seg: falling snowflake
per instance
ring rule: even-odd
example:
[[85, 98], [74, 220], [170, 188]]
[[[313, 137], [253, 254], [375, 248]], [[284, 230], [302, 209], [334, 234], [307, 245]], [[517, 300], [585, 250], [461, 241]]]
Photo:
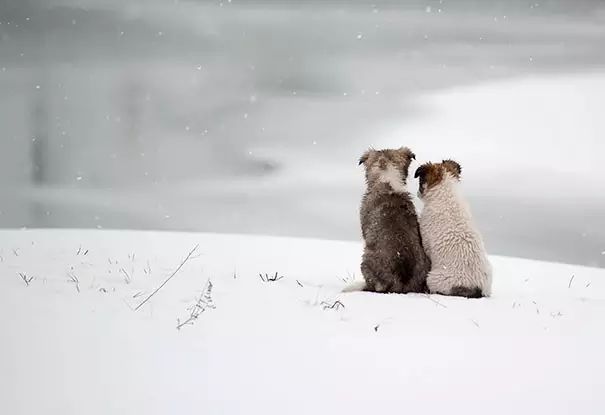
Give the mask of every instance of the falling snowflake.
[[358, 40], [359, 40], [363, 38], [363, 34], [359, 33], [358, 33], [356, 37]]
[[431, 13], [432, 11], [432, 10], [431, 6], [427, 6], [425, 10], [426, 13]]

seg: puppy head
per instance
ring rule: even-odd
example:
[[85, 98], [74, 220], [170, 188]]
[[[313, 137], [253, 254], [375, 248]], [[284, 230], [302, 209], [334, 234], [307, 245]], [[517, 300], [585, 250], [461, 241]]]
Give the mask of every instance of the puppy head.
[[398, 149], [390, 149], [378, 150], [370, 149], [363, 154], [359, 160], [359, 165], [364, 165], [368, 184], [372, 184], [380, 181], [389, 182], [393, 186], [393, 181], [398, 181], [405, 183], [407, 179], [409, 167], [413, 159], [415, 159], [415, 155], [408, 147], [402, 147]]
[[462, 169], [459, 163], [453, 160], [449, 159], [445, 160], [443, 160], [441, 164], [442, 164], [445, 170], [446, 171], [452, 175], [455, 179], [460, 180], [461, 170]]
[[460, 164], [452, 160], [444, 160], [440, 163], [433, 163], [429, 162], [422, 165], [416, 170], [414, 177], [419, 179], [419, 187], [418, 196], [423, 197], [427, 191], [444, 180], [445, 177], [450, 176], [459, 181], [461, 173], [461, 168]]

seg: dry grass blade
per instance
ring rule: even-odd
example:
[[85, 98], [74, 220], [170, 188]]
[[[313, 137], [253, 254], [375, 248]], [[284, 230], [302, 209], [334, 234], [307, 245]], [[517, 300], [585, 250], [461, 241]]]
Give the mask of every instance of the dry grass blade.
[[208, 309], [213, 309], [217, 307], [213, 304], [212, 296], [212, 292], [213, 284], [209, 278], [200, 296], [196, 301], [196, 302], [190, 309], [190, 315], [185, 321], [181, 322], [177, 318], [177, 329], [179, 330], [185, 325], [192, 325], [199, 316], [202, 313]]
[[320, 304], [323, 305], [324, 310], [331, 309], [338, 310], [341, 308], [345, 308], [345, 305], [341, 302], [338, 300], [335, 301], [335, 302], [331, 304], [325, 301]]
[[28, 288], [30, 284], [34, 277], [28, 277], [27, 274], [19, 272], [18, 274], [25, 283]]
[[436, 300], [431, 297], [430, 294], [425, 294], [426, 298], [428, 299], [437, 305], [440, 306], [444, 308], [448, 308], [447, 306]]
[[259, 273], [259, 275], [262, 281], [265, 282], [275, 282], [285, 277], [282, 275], [280, 276], [277, 271], [275, 274], [271, 276], [270, 276], [266, 273], [265, 272], [264, 277], [262, 273]]
[[69, 273], [68, 276], [69, 276], [69, 280], [67, 281], [74, 283], [75, 286], [78, 293], [80, 293], [79, 280], [75, 274], [71, 273]]
[[124, 268], [120, 268], [120, 272], [124, 275], [124, 281], [127, 283], [125, 284], [130, 284], [130, 283], [132, 280], [131, 276]]

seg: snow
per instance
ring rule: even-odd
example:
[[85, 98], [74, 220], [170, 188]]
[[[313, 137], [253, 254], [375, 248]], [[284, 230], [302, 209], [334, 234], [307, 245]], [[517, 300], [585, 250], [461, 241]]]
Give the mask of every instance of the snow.
[[[0, 350], [0, 401], [6, 414], [91, 414], [233, 414], [384, 413], [504, 413], [601, 414], [605, 406], [602, 351], [605, 345], [605, 270], [492, 256], [495, 273], [493, 298], [477, 300], [421, 295], [386, 295], [339, 292], [358, 272], [361, 244], [352, 242], [210, 234], [77, 230], [0, 231], [0, 324], [3, 334]], [[217, 308], [204, 310], [193, 324], [176, 329], [177, 319], [186, 320], [209, 280], [213, 283], [212, 300]], [[177, 274], [137, 312], [132, 309], [171, 275], [196, 244], [200, 246]], [[257, 275], [277, 273], [284, 278], [265, 282]], [[325, 308], [339, 300], [345, 307]], [[27, 286], [19, 273], [33, 279]]]

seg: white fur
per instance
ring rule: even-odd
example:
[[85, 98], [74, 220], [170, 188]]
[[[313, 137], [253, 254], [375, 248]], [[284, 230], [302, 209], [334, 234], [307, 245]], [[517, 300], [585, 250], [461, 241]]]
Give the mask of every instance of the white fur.
[[452, 287], [459, 286], [471, 288], [479, 287], [485, 296], [491, 295], [492, 272], [480, 233], [473, 223], [470, 210], [459, 194], [458, 187], [458, 181], [447, 172], [442, 181], [429, 189], [425, 190], [423, 197], [424, 207], [419, 220], [420, 229], [425, 249], [432, 262], [432, 267], [427, 278], [427, 284], [430, 291], [435, 293], [450, 294]]
[[366, 284], [365, 280], [357, 280], [350, 283], [342, 289], [343, 294], [344, 293], [349, 292], [363, 291], [365, 288]]
[[398, 193], [403, 193], [407, 191], [400, 171], [397, 170], [393, 165], [389, 163], [384, 171], [380, 171], [379, 181], [381, 182], [388, 183], [393, 190]]

